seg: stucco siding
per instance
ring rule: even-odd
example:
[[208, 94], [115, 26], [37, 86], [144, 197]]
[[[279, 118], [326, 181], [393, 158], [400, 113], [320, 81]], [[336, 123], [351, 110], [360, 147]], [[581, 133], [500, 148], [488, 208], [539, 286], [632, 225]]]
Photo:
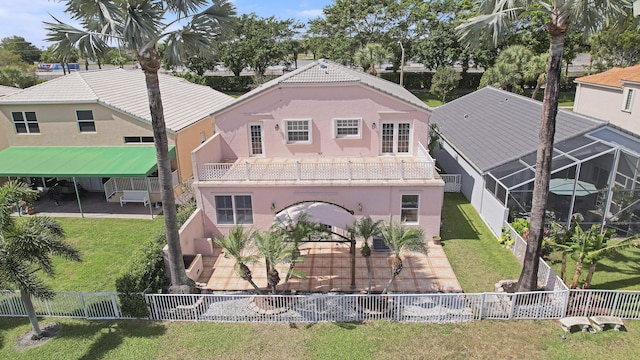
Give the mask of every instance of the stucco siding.
[[[267, 230], [272, 224], [276, 212], [293, 204], [302, 201], [323, 201], [333, 203], [354, 211], [356, 217], [367, 215], [371, 216], [374, 220], [392, 220], [400, 221], [401, 201], [402, 195], [419, 195], [419, 219], [417, 225], [423, 228], [428, 239], [440, 232], [440, 214], [443, 201], [443, 183], [430, 186], [410, 185], [404, 186], [304, 186], [232, 187], [200, 187], [198, 193], [198, 202], [204, 213], [204, 218], [211, 221], [204, 224], [204, 233], [216, 236], [224, 236], [233, 225], [216, 224], [216, 214], [214, 196], [219, 195], [250, 195], [253, 209], [253, 229]], [[358, 204], [362, 204], [362, 212], [358, 211]], [[270, 210], [273, 203], [275, 210]]]
[[[124, 146], [124, 136], [154, 136], [150, 125], [98, 104], [80, 104], [66, 105], [57, 104], [53, 105], [5, 105], [0, 108], [0, 128], [7, 137], [7, 146]], [[16, 134], [11, 114], [14, 111], [36, 112], [40, 134]], [[80, 133], [76, 116], [76, 110], [92, 110], [95, 124], [96, 132]], [[174, 145], [173, 135], [168, 134], [169, 144]]]
[[611, 122], [613, 124], [638, 134], [640, 134], [640, 118], [638, 115], [640, 107], [640, 87], [635, 88], [636, 93], [633, 98], [632, 111], [628, 112], [622, 110], [623, 104], [623, 96], [625, 93], [622, 88], [618, 89], [614, 89], [586, 84], [580, 84], [577, 88], [574, 107], [574, 111], [586, 115]]
[[184, 182], [194, 174], [192, 165], [191, 152], [198, 147], [202, 143], [213, 136], [214, 126], [214, 120], [212, 117], [208, 117], [192, 125], [179, 131], [175, 136], [175, 142], [177, 150], [177, 167], [178, 169], [180, 182]]
[[[216, 128], [223, 136], [228, 147], [222, 149], [222, 158], [250, 157], [249, 124], [258, 123], [263, 126], [264, 157], [279, 157], [302, 156], [309, 157], [332, 156], [380, 156], [381, 121], [406, 121], [411, 123], [411, 156], [416, 154], [418, 142], [426, 145], [429, 113], [403, 102], [360, 85], [334, 87], [320, 86], [275, 88], [236, 107], [216, 115]], [[312, 125], [310, 144], [286, 144], [285, 120], [303, 120], [310, 118]], [[334, 119], [361, 119], [361, 136], [356, 138], [335, 138]]]

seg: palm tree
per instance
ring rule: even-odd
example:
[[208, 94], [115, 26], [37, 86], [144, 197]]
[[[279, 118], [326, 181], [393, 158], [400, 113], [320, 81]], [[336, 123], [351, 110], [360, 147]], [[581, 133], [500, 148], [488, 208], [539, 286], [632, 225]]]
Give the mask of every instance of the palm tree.
[[62, 227], [53, 219], [46, 217], [33, 217], [17, 220], [11, 216], [12, 207], [19, 201], [29, 201], [34, 199], [36, 192], [30, 189], [26, 184], [11, 181], [0, 187], [0, 286], [14, 286], [20, 289], [21, 298], [32, 326], [33, 339], [38, 339], [48, 335], [40, 329], [35, 311], [32, 303], [31, 296], [42, 299], [52, 299], [56, 294], [37, 276], [37, 272], [41, 271], [50, 276], [55, 274], [51, 256], [59, 256], [74, 261], [80, 261], [80, 254], [78, 250], [64, 242], [65, 235]]
[[[63, 54], [73, 47], [79, 48], [82, 53], [97, 59], [110, 49], [109, 42], [114, 40], [121, 47], [135, 54], [145, 76], [157, 157], [159, 177], [169, 252], [169, 262], [172, 285], [170, 289], [171, 293], [191, 293], [194, 283], [187, 277], [181, 251], [177, 223], [175, 198], [173, 191], [170, 161], [162, 101], [159, 84], [158, 73], [164, 60], [169, 65], [180, 64], [186, 57], [186, 52], [198, 50], [203, 53], [209, 53], [218, 36], [231, 26], [231, 16], [236, 14], [233, 6], [228, 0], [213, 0], [211, 7], [202, 9], [207, 2], [203, 0], [156, 0], [138, 1], [115, 0], [111, 1], [66, 1], [66, 10], [83, 28], [78, 28], [64, 23], [54, 18], [55, 22], [45, 24], [48, 31], [48, 41], [54, 42]], [[164, 58], [158, 49], [158, 44], [162, 41], [165, 47]], [[177, 28], [180, 22], [184, 24], [181, 28]]]
[[292, 244], [284, 241], [283, 237], [279, 233], [271, 231], [255, 232], [253, 235], [256, 246], [265, 259], [265, 263], [267, 268], [267, 279], [268, 285], [274, 295], [276, 294], [276, 288], [280, 280], [279, 273], [276, 268], [276, 264], [285, 263], [291, 261], [294, 248]]
[[350, 229], [354, 234], [363, 238], [363, 244], [361, 250], [361, 254], [365, 259], [368, 276], [368, 293], [371, 294], [372, 284], [372, 276], [370, 259], [371, 253], [371, 249], [369, 245], [369, 239], [380, 234], [381, 225], [383, 221], [379, 220], [374, 222], [368, 215], [359, 220], [354, 222], [352, 229]]
[[555, 222], [551, 223], [551, 230], [549, 239], [551, 247], [555, 250], [560, 251], [562, 256], [560, 277], [566, 285], [566, 263], [567, 255], [573, 252], [574, 250], [572, 239], [573, 235], [575, 232], [579, 222], [577, 218], [574, 218], [569, 230], [568, 230], [563, 226]]
[[508, 91], [511, 86], [511, 92], [517, 92], [517, 83], [520, 82], [521, 78], [520, 74], [518, 73], [514, 64], [501, 62], [496, 64], [484, 72], [481, 78], [479, 87], [481, 88], [490, 85]]
[[391, 54], [383, 45], [376, 43], [369, 43], [364, 47], [358, 50], [354, 55], [354, 61], [366, 71], [372, 75], [377, 75], [377, 71], [375, 69], [375, 65], [379, 65], [387, 61], [391, 58]]
[[382, 293], [386, 294], [394, 280], [403, 271], [403, 263], [401, 258], [401, 254], [406, 251], [417, 252], [427, 254], [427, 246], [425, 242], [423, 229], [419, 228], [409, 228], [392, 220], [381, 227], [380, 233], [385, 244], [393, 251], [394, 255], [391, 267], [392, 272], [392, 276], [384, 289]]
[[225, 258], [231, 257], [235, 259], [234, 271], [244, 280], [249, 282], [258, 294], [263, 294], [262, 290], [257, 286], [253, 280], [251, 271], [246, 264], [257, 262], [257, 256], [252, 254], [251, 243], [252, 233], [245, 231], [244, 227], [239, 225], [230, 229], [229, 233], [226, 237], [220, 238], [216, 237], [213, 241], [225, 250]]
[[280, 233], [285, 236], [287, 241], [291, 242], [293, 249], [291, 255], [291, 261], [290, 266], [283, 283], [283, 292], [286, 291], [288, 282], [295, 271], [296, 264], [304, 261], [304, 258], [300, 254], [299, 246], [311, 235], [322, 230], [319, 226], [319, 224], [312, 221], [307, 213], [301, 213], [295, 221], [289, 217], [286, 221], [282, 221], [275, 226], [273, 230]]
[[516, 19], [524, 11], [540, 7], [548, 16], [549, 20], [547, 25], [550, 41], [550, 55], [548, 64], [540, 126], [531, 214], [531, 225], [523, 267], [516, 291], [534, 291], [537, 286], [537, 275], [544, 231], [544, 221], [549, 186], [554, 136], [562, 66], [562, 58], [566, 33], [570, 26], [578, 27], [588, 36], [605, 23], [614, 23], [622, 20], [631, 9], [631, 4], [625, 0], [596, 1], [582, 0], [539, 0], [535, 1], [519, 0], [482, 0], [479, 9], [479, 15], [465, 21], [456, 28], [459, 32], [461, 39], [464, 43], [472, 44], [483, 36], [483, 30], [487, 30], [494, 45], [498, 45], [500, 37], [507, 28], [507, 23]]
[[532, 93], [531, 99], [535, 99], [542, 85], [546, 80], [547, 65], [549, 56], [545, 53], [534, 56], [525, 64], [523, 76], [525, 81], [535, 81], [536, 85]]

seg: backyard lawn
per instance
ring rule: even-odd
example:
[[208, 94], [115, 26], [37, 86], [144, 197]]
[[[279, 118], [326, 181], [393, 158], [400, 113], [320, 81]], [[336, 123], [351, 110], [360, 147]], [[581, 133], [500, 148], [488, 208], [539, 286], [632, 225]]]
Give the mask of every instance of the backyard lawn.
[[157, 234], [163, 227], [163, 217], [158, 217], [153, 220], [119, 219], [56, 218], [62, 225], [66, 232], [67, 242], [75, 246], [82, 252], [83, 262], [75, 263], [54, 257], [54, 264], [56, 272], [55, 278], [42, 277], [55, 291], [90, 292], [110, 292], [115, 291], [115, 279], [123, 268], [131, 261], [135, 260], [133, 256], [141, 244]]
[[477, 212], [461, 193], [446, 193], [445, 196], [442, 217], [443, 225], [441, 231], [443, 248], [464, 291], [468, 293], [494, 291], [494, 284], [501, 280], [508, 279], [518, 279], [520, 272], [520, 266], [511, 252], [500, 245], [495, 237], [482, 220]]
[[17, 337], [30, 329], [28, 320], [8, 318], [0, 322], [0, 358], [5, 359], [249, 359], [281, 359], [286, 358], [309, 359], [386, 359], [393, 358], [416, 359], [508, 359], [518, 358], [541, 359], [636, 359], [640, 343], [640, 322], [625, 320], [628, 332], [605, 331], [594, 334], [578, 332], [565, 335], [557, 321], [495, 321], [487, 320], [453, 324], [410, 324], [383, 322], [352, 323], [284, 324], [235, 324], [179, 322], [114, 321], [90, 321], [67, 319], [48, 319], [43, 322], [59, 321], [62, 325], [60, 334], [41, 347], [18, 351], [14, 347]]

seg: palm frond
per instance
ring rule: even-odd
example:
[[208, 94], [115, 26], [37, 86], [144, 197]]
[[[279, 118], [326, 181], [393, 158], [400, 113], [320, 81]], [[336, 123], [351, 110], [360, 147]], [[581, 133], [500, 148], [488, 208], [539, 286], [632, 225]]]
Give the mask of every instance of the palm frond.
[[54, 43], [53, 51], [58, 54], [64, 57], [71, 53], [73, 48], [78, 48], [82, 53], [92, 57], [99, 57], [111, 49], [107, 43], [109, 36], [99, 32], [83, 30], [64, 23], [54, 17], [52, 18], [57, 22], [44, 22], [47, 32], [47, 36], [46, 40]]

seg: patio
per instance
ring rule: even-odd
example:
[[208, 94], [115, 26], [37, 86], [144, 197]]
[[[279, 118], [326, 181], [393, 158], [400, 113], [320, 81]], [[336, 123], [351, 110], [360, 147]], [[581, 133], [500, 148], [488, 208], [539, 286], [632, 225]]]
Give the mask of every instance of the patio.
[[[324, 243], [306, 243], [301, 246], [301, 253], [305, 258], [304, 262], [297, 264], [296, 268], [307, 275], [306, 279], [292, 277], [289, 281], [287, 288], [293, 290], [304, 292], [351, 292], [351, 257], [348, 244]], [[433, 292], [463, 292], [441, 246], [429, 244], [429, 255], [410, 253], [403, 254], [404, 269], [391, 286], [390, 291], [397, 292], [428, 293]], [[203, 257], [204, 270], [198, 280], [208, 291], [253, 291], [253, 287], [234, 272], [235, 260], [224, 258], [224, 253], [220, 247], [215, 244], [213, 256]], [[372, 252], [371, 263], [373, 280], [372, 291], [379, 292], [383, 290], [391, 275], [390, 265], [393, 255], [389, 252]], [[360, 241], [356, 253], [356, 292], [367, 291], [368, 279], [365, 259], [360, 254]], [[266, 289], [267, 283], [264, 261], [249, 266], [252, 272], [254, 282], [261, 288]], [[288, 265], [278, 265], [281, 281], [278, 287], [281, 288], [288, 269]]]
[[[107, 202], [103, 192], [88, 192], [81, 197], [82, 210], [85, 218], [120, 218], [147, 219], [151, 219], [151, 211], [149, 206], [144, 206], [140, 203], [131, 203], [120, 206], [119, 202]], [[58, 205], [44, 192], [35, 203], [36, 215], [55, 217], [82, 217], [78, 204], [75, 196], [62, 198]], [[153, 209], [153, 213], [154, 217], [162, 213], [162, 207]], [[19, 215], [15, 212], [14, 215]]]

